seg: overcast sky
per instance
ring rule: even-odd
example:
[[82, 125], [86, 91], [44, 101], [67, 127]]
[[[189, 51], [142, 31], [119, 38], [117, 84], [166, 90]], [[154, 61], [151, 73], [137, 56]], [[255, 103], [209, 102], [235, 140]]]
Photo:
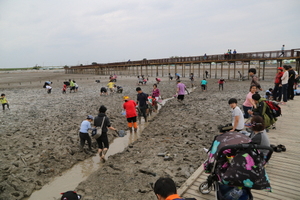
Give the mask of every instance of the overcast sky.
[[57, 66], [87, 64], [94, 62], [102, 63], [132, 60], [163, 58], [174, 56], [196, 56], [206, 54], [222, 54], [228, 49], [236, 49], [239, 53], [247, 52], [279, 50], [284, 43], [287, 49], [300, 48], [300, 0], [254, 0], [248, 1], [234, 0], [117, 0], [0, 0], [0, 68], [32, 67], [36, 65], [43, 66]]

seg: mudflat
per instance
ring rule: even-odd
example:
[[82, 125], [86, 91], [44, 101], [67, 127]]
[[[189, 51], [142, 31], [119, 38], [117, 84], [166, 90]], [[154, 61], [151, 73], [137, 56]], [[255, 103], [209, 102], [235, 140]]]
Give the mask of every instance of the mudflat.
[[[1, 152], [0, 159], [1, 163], [0, 172], [0, 199], [23, 199], [29, 196], [34, 190], [39, 189], [53, 178], [57, 176], [77, 163], [96, 154], [97, 146], [93, 141], [93, 151], [80, 151], [79, 146], [78, 130], [81, 123], [88, 115], [97, 115], [100, 105], [104, 105], [108, 108], [107, 115], [111, 121], [113, 126], [126, 131], [127, 123], [126, 119], [122, 114], [123, 95], [128, 95], [132, 99], [136, 99], [137, 78], [133, 76], [119, 76], [116, 85], [121, 85], [124, 89], [123, 93], [104, 96], [99, 96], [100, 88], [108, 84], [108, 77], [89, 74], [66, 74], [62, 71], [25, 72], [0, 73], [0, 93], [5, 93], [11, 109], [0, 112], [0, 135], [1, 139], [0, 148]], [[158, 86], [164, 99], [171, 98], [146, 125], [139, 138], [128, 146], [123, 152], [110, 156], [104, 165], [77, 186], [76, 191], [83, 196], [83, 200], [100, 199], [150, 199], [155, 199], [150, 183], [154, 183], [161, 176], [171, 177], [179, 187], [203, 162], [207, 157], [203, 148], [209, 148], [214, 137], [218, 133], [217, 125], [231, 123], [231, 112], [227, 102], [231, 98], [236, 98], [241, 108], [249, 89], [250, 81], [226, 81], [223, 91], [219, 91], [217, 79], [208, 79], [208, 91], [202, 92], [199, 83], [201, 79], [195, 78], [196, 87], [190, 94], [185, 96], [184, 104], [178, 102], [174, 96], [176, 89], [176, 80], [169, 81], [167, 77], [162, 77], [162, 81]], [[63, 80], [74, 79], [79, 85], [79, 92], [62, 94]], [[156, 77], [150, 77], [146, 85], [140, 86], [144, 92], [150, 94]], [[52, 94], [47, 94], [46, 90], [42, 87], [45, 81], [52, 81]], [[264, 90], [273, 86], [272, 82], [260, 82]], [[168, 153], [171, 159], [166, 160], [157, 154]], [[188, 78], [182, 78], [182, 82], [190, 88], [190, 82]], [[109, 142], [113, 141], [115, 137], [112, 130], [109, 134]], [[94, 81], [101, 80], [100, 84]], [[64, 191], [52, 191], [58, 193]]]

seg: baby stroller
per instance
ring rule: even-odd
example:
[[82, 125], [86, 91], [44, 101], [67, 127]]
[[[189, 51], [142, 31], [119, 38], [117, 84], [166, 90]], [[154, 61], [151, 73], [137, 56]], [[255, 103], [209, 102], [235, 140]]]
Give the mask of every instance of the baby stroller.
[[[273, 151], [271, 147], [252, 144], [250, 138], [238, 132], [226, 132], [215, 137], [215, 139], [209, 151], [209, 156], [204, 165], [205, 172], [210, 174], [205, 182], [201, 183], [198, 190], [203, 194], [208, 194], [213, 188], [215, 191], [216, 200], [252, 200], [253, 198], [251, 193], [251, 189], [263, 190], [264, 189], [271, 192], [271, 187], [264, 166], [271, 157]], [[259, 151], [265, 149], [269, 152], [265, 155]]]

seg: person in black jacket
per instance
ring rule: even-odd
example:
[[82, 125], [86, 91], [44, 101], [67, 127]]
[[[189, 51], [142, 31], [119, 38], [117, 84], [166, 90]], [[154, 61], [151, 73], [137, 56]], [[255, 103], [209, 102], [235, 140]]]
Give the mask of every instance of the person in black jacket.
[[106, 115], [105, 113], [107, 109], [104, 105], [101, 105], [99, 109], [99, 113], [98, 116], [95, 117], [94, 122], [94, 126], [99, 127], [101, 127], [103, 121], [102, 132], [102, 133], [100, 137], [96, 139], [96, 140], [98, 144], [98, 153], [102, 161], [105, 162], [105, 155], [109, 148], [109, 144], [107, 135], [108, 129], [110, 129], [115, 131], [117, 130], [113, 127], [112, 127], [109, 119]]

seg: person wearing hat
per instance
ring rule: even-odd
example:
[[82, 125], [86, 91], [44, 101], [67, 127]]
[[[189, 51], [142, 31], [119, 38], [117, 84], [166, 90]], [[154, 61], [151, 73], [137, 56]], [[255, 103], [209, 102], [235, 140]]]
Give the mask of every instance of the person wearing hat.
[[276, 102], [280, 102], [282, 97], [282, 83], [281, 78], [283, 74], [283, 68], [278, 66], [277, 71], [274, 82], [274, 89], [272, 93], [273, 93], [273, 100], [278, 101]]
[[[109, 144], [107, 135], [108, 129], [110, 129], [115, 131], [117, 130], [113, 127], [112, 127], [109, 119], [106, 115], [107, 108], [103, 105], [101, 105], [99, 109], [99, 113], [98, 116], [95, 117], [94, 122], [94, 126], [96, 127], [100, 127], [102, 126], [102, 133], [100, 137], [96, 139], [98, 146], [98, 153], [102, 161], [105, 162], [105, 155], [109, 148]], [[102, 124], [102, 122], [103, 123], [103, 127]]]
[[276, 122], [276, 119], [273, 117], [272, 117], [270, 112], [272, 112], [266, 103], [266, 99], [261, 97], [258, 93], [256, 93], [252, 95], [252, 99], [253, 99], [256, 105], [256, 108], [255, 108], [251, 111], [252, 110], [248, 110], [248, 113], [251, 115], [257, 115], [261, 116], [264, 120], [264, 124], [266, 128], [266, 129], [272, 125]]
[[123, 99], [124, 100], [123, 107], [126, 112], [126, 116], [128, 124], [128, 128], [131, 134], [132, 132], [132, 126], [134, 129], [135, 134], [137, 131], [137, 116], [136, 107], [137, 105], [135, 101], [134, 100], [130, 100], [129, 96], [124, 96]]
[[68, 191], [60, 194], [62, 195], [61, 200], [79, 200], [81, 199], [81, 195], [78, 194], [74, 191]]
[[94, 117], [92, 115], [88, 115], [86, 119], [87, 120], [84, 120], [81, 124], [79, 133], [80, 141], [80, 146], [83, 151], [84, 144], [85, 146], [85, 141], [89, 142], [88, 143], [89, 150], [92, 150], [91, 145], [91, 139], [88, 133], [88, 130], [92, 130], [91, 123], [93, 121]]

